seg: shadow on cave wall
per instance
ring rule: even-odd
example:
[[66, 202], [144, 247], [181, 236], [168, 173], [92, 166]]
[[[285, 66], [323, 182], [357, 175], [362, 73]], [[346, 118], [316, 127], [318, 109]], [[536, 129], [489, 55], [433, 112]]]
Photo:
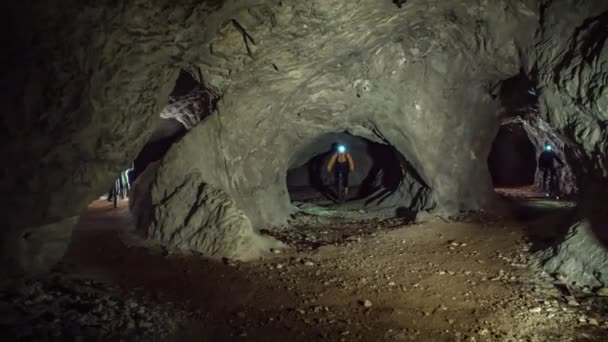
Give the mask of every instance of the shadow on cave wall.
[[402, 159], [398, 151], [390, 146], [372, 143], [367, 144], [367, 153], [371, 156], [372, 162], [372, 166], [367, 175], [361, 184], [357, 196], [358, 199], [366, 199], [364, 203], [369, 204], [374, 202], [381, 204], [387, 197], [398, 189], [404, 177], [404, 171], [402, 167]]

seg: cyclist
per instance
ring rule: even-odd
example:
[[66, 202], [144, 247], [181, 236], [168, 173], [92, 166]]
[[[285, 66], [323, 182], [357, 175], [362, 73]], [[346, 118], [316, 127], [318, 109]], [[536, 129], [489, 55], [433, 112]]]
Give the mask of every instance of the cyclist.
[[[330, 172], [334, 171], [334, 183], [339, 190], [340, 186], [339, 181], [341, 175], [343, 190], [344, 188], [344, 195], [348, 194], [348, 179], [349, 173], [355, 170], [354, 162], [350, 153], [346, 152], [346, 147], [343, 145], [337, 145], [337, 150], [330, 159], [327, 166], [327, 171]], [[339, 196], [342, 194], [338, 194]]]
[[114, 203], [114, 207], [117, 207], [118, 199], [127, 199], [128, 195], [131, 185], [131, 178], [133, 171], [133, 165], [132, 167], [120, 173], [117, 178], [114, 182], [113, 186], [108, 193], [107, 200]]
[[545, 145], [544, 150], [540, 155], [538, 161], [538, 166], [540, 170], [543, 174], [543, 188], [546, 198], [550, 196], [552, 191], [557, 192], [556, 185], [557, 181], [556, 176], [556, 167], [555, 162], [557, 161], [561, 168], [564, 164], [560, 158], [558, 157], [550, 143], [546, 141]]

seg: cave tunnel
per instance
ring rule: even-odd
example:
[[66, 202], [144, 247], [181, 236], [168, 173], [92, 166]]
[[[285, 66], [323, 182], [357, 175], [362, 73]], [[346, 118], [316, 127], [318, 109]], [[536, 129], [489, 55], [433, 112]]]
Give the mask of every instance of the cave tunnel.
[[488, 158], [488, 164], [494, 186], [497, 188], [510, 188], [528, 186], [535, 184], [535, 177], [537, 166], [536, 154], [536, 149], [534, 145], [530, 140], [526, 131], [521, 124], [513, 123], [502, 125], [492, 145], [492, 148]]
[[[291, 201], [295, 203], [305, 202], [326, 206], [332, 206], [339, 205], [336, 200], [335, 179], [333, 170], [328, 172], [327, 167], [330, 160], [337, 151], [337, 146], [346, 146], [346, 152], [352, 156], [355, 168], [354, 172], [350, 172], [348, 182], [349, 191], [344, 204], [357, 204], [370, 207], [378, 207], [395, 204], [390, 199], [398, 196], [405, 188], [425, 192], [423, 197], [416, 193], [408, 193], [411, 201], [410, 208], [420, 208], [428, 200], [427, 187], [404, 157], [394, 146], [384, 143], [375, 142], [368, 139], [345, 132], [324, 134], [300, 150], [292, 159], [287, 174], [286, 181]], [[405, 187], [411, 182], [416, 182], [420, 187]]]
[[564, 166], [556, 173], [556, 180], [557, 196], [572, 195], [577, 191], [573, 173], [566, 157], [571, 149], [569, 144], [543, 116], [540, 110], [538, 84], [523, 70], [514, 76], [504, 80], [500, 84], [499, 98], [500, 102], [499, 117], [501, 121], [501, 125], [492, 145], [488, 158], [488, 166], [494, 186], [501, 195], [533, 197], [543, 196], [542, 173], [538, 169], [538, 159], [546, 144], [551, 145], [556, 155], [564, 162]]
[[494, 188], [499, 189], [501, 193], [513, 191], [534, 185], [537, 166], [537, 151], [542, 146], [537, 146], [539, 137], [531, 136], [538, 130], [537, 123], [539, 119], [539, 103], [536, 83], [532, 80], [526, 72], [521, 71], [517, 74], [500, 82], [500, 88], [498, 95], [500, 106], [499, 110], [501, 123], [497, 135], [493, 141], [487, 161]]
[[[605, 91], [608, 80], [608, 0], [405, 1], [345, 0], [177, 1], [4, 1], [4, 48], [0, 92], [4, 114], [0, 119], [2, 222], [0, 240], [0, 341], [461, 341], [607, 341], [608, 258], [607, 247], [608, 142]], [[499, 195], [503, 187], [519, 190], [539, 181], [536, 162], [546, 140], [570, 166], [559, 171], [560, 189], [582, 189], [574, 199]], [[355, 160], [347, 202], [335, 203], [332, 174], [325, 169], [336, 143], [344, 144]], [[120, 171], [134, 164], [136, 177], [129, 198], [116, 207], [100, 197]], [[526, 215], [511, 215], [513, 207]]]

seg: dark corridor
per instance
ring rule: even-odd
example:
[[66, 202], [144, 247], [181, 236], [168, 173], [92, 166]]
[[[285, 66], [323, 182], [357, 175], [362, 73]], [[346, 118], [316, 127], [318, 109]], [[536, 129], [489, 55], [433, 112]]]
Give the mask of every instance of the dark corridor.
[[488, 164], [492, 179], [495, 187], [516, 187], [533, 185], [537, 166], [535, 147], [530, 140], [524, 128], [518, 123], [502, 125], [493, 143], [491, 151], [488, 160]]

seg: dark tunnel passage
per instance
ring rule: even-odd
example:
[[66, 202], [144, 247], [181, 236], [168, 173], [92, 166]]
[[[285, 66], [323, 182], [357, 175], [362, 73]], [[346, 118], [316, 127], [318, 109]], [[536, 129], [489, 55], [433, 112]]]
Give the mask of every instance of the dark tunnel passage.
[[503, 188], [527, 186], [534, 184], [537, 165], [536, 156], [536, 149], [534, 145], [530, 140], [527, 133], [520, 123], [509, 123], [501, 126], [492, 146], [488, 159], [488, 164], [494, 186]]
[[538, 139], [530, 136], [530, 130], [525, 128], [523, 120], [531, 121], [539, 116], [539, 105], [536, 84], [523, 70], [516, 75], [501, 82], [498, 95], [501, 103], [500, 111], [502, 123], [492, 145], [488, 160], [488, 167], [495, 188], [517, 188], [534, 185], [537, 165], [537, 157]]
[[502, 195], [532, 197], [547, 195], [543, 188], [543, 173], [538, 167], [538, 160], [541, 154], [548, 145], [559, 159], [564, 162], [565, 167], [559, 167], [556, 162], [555, 182], [553, 188], [557, 197], [576, 193], [576, 182], [568, 161], [567, 156], [571, 148], [566, 140], [553, 128], [540, 111], [537, 83], [522, 71], [520, 73], [501, 82], [499, 94], [501, 106], [499, 113], [501, 122], [501, 126], [493, 143], [488, 159], [488, 166], [494, 186]]
[[[292, 162], [287, 173], [287, 186], [292, 202], [307, 202], [322, 205], [333, 205], [337, 202], [334, 170], [328, 171], [327, 167], [330, 160], [337, 151], [337, 146], [344, 146], [353, 159], [355, 170], [349, 173], [348, 182], [349, 191], [344, 202], [356, 202], [366, 205], [381, 205], [389, 198], [401, 189], [407, 173], [416, 174], [409, 164], [397, 149], [390, 145], [373, 142], [364, 138], [346, 133], [330, 133], [320, 137], [312, 144], [304, 148]], [[416, 179], [422, 182], [417, 175]]]

